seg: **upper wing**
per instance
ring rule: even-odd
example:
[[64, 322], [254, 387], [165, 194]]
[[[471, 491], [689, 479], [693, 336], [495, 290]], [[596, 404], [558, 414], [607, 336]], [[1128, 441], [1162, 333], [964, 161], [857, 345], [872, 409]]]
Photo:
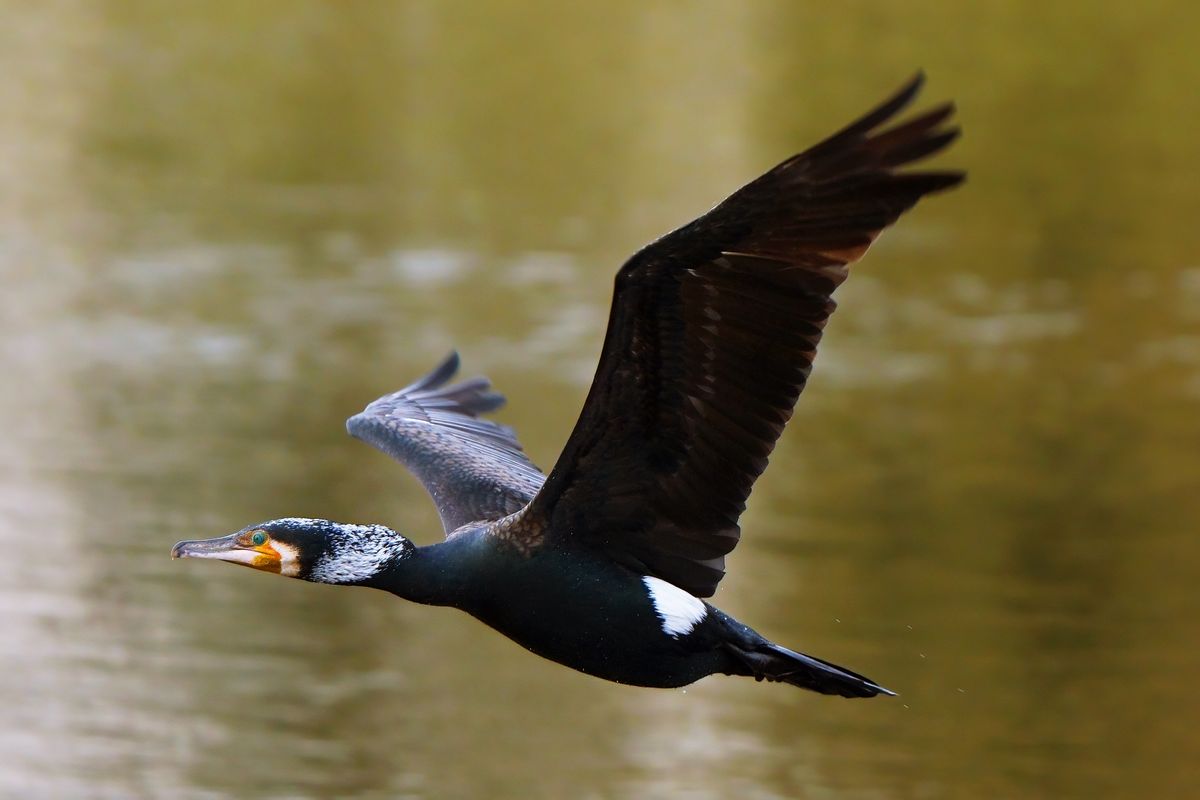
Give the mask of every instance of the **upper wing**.
[[347, 432], [398, 460], [419, 479], [436, 503], [446, 534], [469, 522], [498, 519], [525, 506], [536, 493], [546, 478], [526, 456], [510, 428], [477, 417], [500, 407], [505, 402], [484, 377], [444, 386], [459, 368], [458, 353], [451, 353], [436, 369], [412, 385], [373, 401], [360, 413], [347, 420]]
[[950, 103], [888, 130], [877, 130], [911, 101], [922, 83], [919, 75], [895, 96], [835, 135], [772, 169], [690, 224], [649, 245], [627, 262], [618, 274], [606, 339], [594, 381], [576, 426], [543, 488], [524, 513], [500, 524], [506, 537], [588, 544], [631, 567], [662, 578], [698, 596], [711, 596], [724, 573], [724, 557], [739, 541], [739, 515], [807, 379], [823, 327], [835, 306], [831, 294], [879, 233], [926, 194], [961, 183], [962, 172], [896, 172], [898, 167], [939, 151], [956, 137], [958, 130], [941, 126], [954, 111]]

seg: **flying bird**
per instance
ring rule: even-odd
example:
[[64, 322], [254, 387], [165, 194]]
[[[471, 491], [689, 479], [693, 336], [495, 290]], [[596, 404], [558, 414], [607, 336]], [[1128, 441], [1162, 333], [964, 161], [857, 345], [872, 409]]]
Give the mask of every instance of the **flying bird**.
[[831, 295], [881, 232], [925, 195], [952, 188], [965, 179], [962, 171], [900, 170], [940, 151], [957, 137], [949, 102], [899, 125], [892, 121], [916, 96], [924, 79], [919, 74], [896, 94], [848, 126], [747, 184], [699, 218], [642, 248], [616, 275], [611, 312], [598, 368], [578, 421], [548, 476], [527, 457], [511, 429], [482, 417], [505, 402], [482, 377], [451, 384], [459, 362], [456, 353], [414, 384], [376, 400], [347, 421], [348, 432], [399, 461], [421, 482], [437, 505], [446, 539], [422, 548], [388, 527], [289, 517], [256, 524], [224, 537], [178, 542], [172, 556], [222, 560], [313, 582], [379, 588], [414, 602], [459, 608], [543, 657], [602, 679], [640, 686], [680, 687], [712, 674], [748, 676], [848, 698], [893, 693], [861, 674], [774, 643], [709, 603], [725, 571], [725, 557], [740, 541], [739, 516], [808, 378], [823, 329], [835, 306]]

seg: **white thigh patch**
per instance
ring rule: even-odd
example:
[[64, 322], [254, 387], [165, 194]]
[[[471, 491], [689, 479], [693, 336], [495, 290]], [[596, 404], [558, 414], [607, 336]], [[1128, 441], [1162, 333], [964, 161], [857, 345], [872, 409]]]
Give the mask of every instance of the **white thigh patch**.
[[644, 576], [643, 580], [665, 633], [677, 638], [690, 632], [707, 615], [707, 608], [704, 602], [670, 583], [652, 576]]

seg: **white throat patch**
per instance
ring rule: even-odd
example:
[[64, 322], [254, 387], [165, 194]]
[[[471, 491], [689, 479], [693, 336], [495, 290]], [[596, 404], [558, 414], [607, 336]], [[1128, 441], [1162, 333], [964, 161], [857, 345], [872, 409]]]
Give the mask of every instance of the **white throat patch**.
[[660, 621], [664, 632], [676, 638], [688, 634], [707, 616], [707, 608], [704, 602], [670, 583], [652, 576], [644, 576], [643, 580]]
[[298, 549], [289, 544], [276, 540], [271, 543], [272, 548], [280, 555], [280, 574], [289, 577], [297, 577], [300, 571], [300, 561]]

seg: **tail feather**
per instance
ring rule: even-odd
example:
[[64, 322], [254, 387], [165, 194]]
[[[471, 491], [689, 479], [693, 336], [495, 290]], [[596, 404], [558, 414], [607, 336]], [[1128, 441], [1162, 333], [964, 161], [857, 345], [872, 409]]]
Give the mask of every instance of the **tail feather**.
[[866, 677], [834, 664], [767, 642], [752, 651], [740, 651], [740, 655], [756, 679], [785, 683], [829, 695], [839, 695], [843, 697], [872, 697], [882, 694], [895, 697], [895, 693], [883, 687]]

